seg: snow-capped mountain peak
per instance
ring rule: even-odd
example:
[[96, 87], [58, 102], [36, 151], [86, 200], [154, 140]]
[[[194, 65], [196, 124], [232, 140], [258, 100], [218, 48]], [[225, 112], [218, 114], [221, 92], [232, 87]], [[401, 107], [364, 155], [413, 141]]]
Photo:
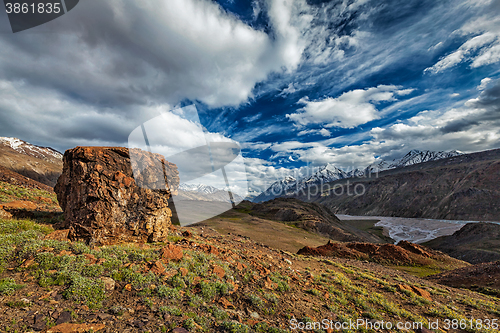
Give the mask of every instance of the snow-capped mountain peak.
[[412, 150], [400, 159], [395, 159], [391, 161], [380, 160], [370, 165], [364, 169], [355, 169], [347, 172], [340, 169], [330, 163], [320, 168], [315, 172], [308, 176], [303, 177], [297, 180], [292, 177], [287, 177], [272, 184], [269, 188], [254, 199], [254, 201], [259, 202], [268, 200], [295, 192], [297, 193], [303, 189], [315, 185], [319, 186], [341, 179], [357, 177], [370, 177], [370, 175], [386, 170], [405, 167], [412, 165], [461, 155], [459, 151], [442, 152]]
[[316, 172], [309, 176], [302, 179], [298, 181], [298, 185], [297, 188], [299, 189], [303, 188], [307, 184], [314, 183], [318, 183], [322, 182], [325, 183], [333, 181], [340, 179], [346, 178], [347, 174], [342, 170], [336, 167], [332, 164], [327, 164], [326, 166], [322, 167]]
[[212, 186], [201, 184], [187, 184], [183, 183], [179, 185], [179, 189], [185, 191], [190, 191], [197, 192], [205, 194], [211, 194], [216, 192], [221, 191], [221, 190]]
[[42, 147], [31, 144], [25, 141], [21, 140], [17, 138], [7, 137], [0, 137], [0, 144], [2, 144], [13, 149], [19, 153], [30, 156], [46, 160], [62, 160], [63, 155], [59, 152], [51, 148], [47, 147]]
[[431, 161], [438, 160], [442, 159], [457, 156], [462, 154], [456, 151], [444, 152], [442, 151], [438, 152], [426, 150], [427, 151], [412, 150], [405, 155], [405, 156], [400, 159], [395, 160], [390, 164], [388, 168], [398, 168]]

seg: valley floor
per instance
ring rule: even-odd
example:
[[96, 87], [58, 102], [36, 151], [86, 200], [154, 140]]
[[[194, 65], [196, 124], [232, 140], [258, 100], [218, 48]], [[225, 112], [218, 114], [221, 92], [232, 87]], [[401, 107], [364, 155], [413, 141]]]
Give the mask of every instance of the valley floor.
[[[374, 226], [383, 227], [384, 233], [395, 241], [395, 243], [404, 240], [414, 243], [423, 243], [429, 241], [438, 237], [451, 235], [463, 227], [466, 223], [476, 223], [479, 221], [444, 220], [417, 218], [409, 218], [378, 216], [361, 216], [341, 215], [337, 214], [338, 218], [344, 221], [357, 220], [355, 221], [366, 220], [379, 220]], [[494, 224], [499, 222], [490, 222]]]

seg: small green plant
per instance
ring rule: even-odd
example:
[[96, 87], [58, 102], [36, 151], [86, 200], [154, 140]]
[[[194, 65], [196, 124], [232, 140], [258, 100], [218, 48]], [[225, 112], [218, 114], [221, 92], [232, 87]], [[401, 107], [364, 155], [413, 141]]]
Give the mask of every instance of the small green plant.
[[182, 310], [176, 307], [171, 307], [163, 306], [159, 308], [159, 311], [163, 313], [167, 313], [171, 315], [178, 316], [182, 316]]
[[214, 306], [210, 308], [210, 310], [213, 315], [215, 319], [219, 321], [226, 320], [230, 317], [229, 316], [226, 311], [223, 310], [218, 307]]
[[306, 290], [306, 292], [312, 295], [316, 296], [320, 296], [321, 294], [322, 293], [318, 290], [314, 288], [313, 288]]
[[264, 302], [263, 301], [259, 296], [251, 294], [248, 297], [249, 300], [252, 305], [258, 308], [262, 308], [264, 306]]
[[24, 287], [25, 286], [21, 284], [17, 284], [14, 279], [10, 278], [5, 278], [1, 280], [0, 281], [0, 294], [5, 295], [10, 295], [14, 293], [15, 291], [20, 289]]
[[229, 322], [230, 321], [224, 321], [222, 324], [222, 325], [225, 329], [231, 333], [246, 333], [250, 332], [250, 328], [246, 325], [238, 322], [233, 321]]
[[153, 302], [150, 298], [146, 297], [143, 299], [143, 303], [149, 308], [152, 309], [154, 307], [154, 303]]
[[198, 307], [202, 305], [203, 303], [203, 299], [200, 297], [196, 295], [189, 295], [188, 298], [189, 298], [188, 305], [191, 307]]
[[8, 306], [12, 308], [25, 308], [31, 306], [31, 302], [27, 301], [29, 300], [25, 300], [21, 299], [23, 300], [13, 301], [9, 301], [5, 304]]
[[204, 281], [203, 281], [198, 285], [200, 285], [201, 293], [202, 297], [206, 300], [209, 301], [213, 299], [214, 299], [217, 294], [217, 289], [215, 283], [208, 282]]
[[183, 327], [187, 329], [188, 330], [193, 330], [196, 326], [195, 320], [193, 318], [189, 318], [183, 321]]
[[76, 274], [72, 279], [70, 287], [64, 292], [64, 296], [68, 299], [83, 302], [90, 308], [98, 308], [102, 306], [102, 302], [105, 297], [104, 283], [98, 279], [83, 277]]
[[159, 297], [166, 298], [172, 300], [177, 300], [181, 298], [181, 296], [178, 289], [172, 288], [165, 285], [161, 285], [156, 288], [156, 291]]
[[269, 293], [263, 293], [263, 297], [268, 301], [274, 305], [277, 305], [279, 303], [279, 299], [275, 294]]

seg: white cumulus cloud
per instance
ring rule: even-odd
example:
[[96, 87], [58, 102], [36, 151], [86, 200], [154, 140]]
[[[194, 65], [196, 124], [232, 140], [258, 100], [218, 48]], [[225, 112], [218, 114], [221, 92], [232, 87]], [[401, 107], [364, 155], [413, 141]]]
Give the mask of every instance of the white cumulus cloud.
[[400, 87], [392, 85], [379, 85], [381, 86], [349, 91], [336, 98], [331, 97], [321, 100], [315, 101], [311, 101], [307, 98], [300, 99], [298, 103], [305, 105], [295, 113], [286, 115], [289, 119], [298, 124], [304, 126], [311, 124], [326, 124], [325, 127], [331, 127], [352, 128], [380, 118], [376, 105], [381, 102], [395, 101], [397, 95], [406, 95], [411, 93], [411, 89], [400, 90]]

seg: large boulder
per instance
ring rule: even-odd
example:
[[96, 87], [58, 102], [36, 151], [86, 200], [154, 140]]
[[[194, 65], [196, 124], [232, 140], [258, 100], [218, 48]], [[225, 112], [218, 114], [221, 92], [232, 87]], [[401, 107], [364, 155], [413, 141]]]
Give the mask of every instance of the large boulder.
[[123, 242], [153, 242], [165, 240], [170, 226], [172, 213], [168, 206], [168, 200], [178, 187], [179, 182], [178, 171], [175, 165], [164, 160], [162, 155], [150, 153], [139, 149], [131, 149], [119, 147], [76, 147], [65, 152], [63, 171], [55, 187], [58, 200], [65, 216], [65, 228], [69, 228], [69, 239], [74, 240], [83, 240], [90, 244], [107, 245]]

